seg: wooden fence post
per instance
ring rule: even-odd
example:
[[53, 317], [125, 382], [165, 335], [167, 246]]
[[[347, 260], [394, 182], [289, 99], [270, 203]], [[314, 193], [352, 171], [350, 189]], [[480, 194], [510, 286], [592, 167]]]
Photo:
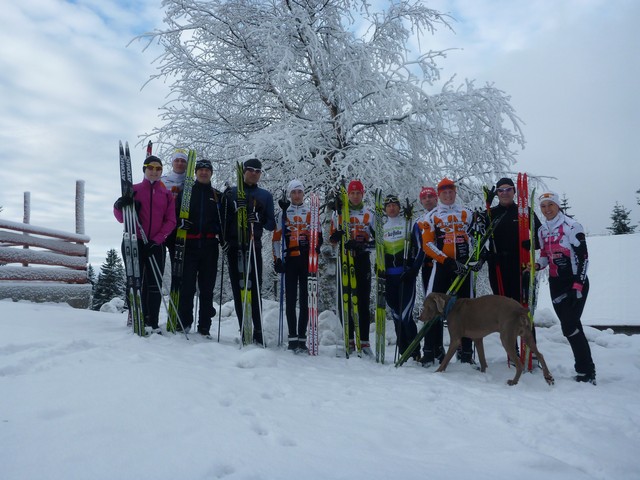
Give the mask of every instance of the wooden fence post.
[[[30, 196], [30, 192], [24, 192], [23, 203], [23, 223], [30, 224], [30, 207], [31, 203], [30, 201], [31, 197]], [[26, 262], [21, 264], [23, 267], [27, 267], [30, 265]], [[24, 244], [23, 249], [29, 249], [29, 245]], [[25, 233], [24, 235], [29, 235]]]

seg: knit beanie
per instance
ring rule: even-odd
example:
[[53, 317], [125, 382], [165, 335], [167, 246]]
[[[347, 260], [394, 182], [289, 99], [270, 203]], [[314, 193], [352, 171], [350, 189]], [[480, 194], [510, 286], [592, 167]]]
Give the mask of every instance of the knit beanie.
[[209, 169], [210, 171], [214, 171], [210, 160], [206, 159], [201, 159], [196, 162], [195, 170], [197, 170], [203, 168]]
[[287, 191], [289, 196], [290, 196], [292, 191], [295, 190], [302, 190], [304, 193], [304, 187], [303, 183], [299, 180], [298, 179], [294, 179], [288, 184]]
[[146, 169], [146, 166], [151, 163], [157, 163], [161, 166], [163, 166], [163, 163], [161, 159], [153, 155], [147, 157], [146, 158], [143, 165], [143, 173]]
[[262, 169], [262, 164], [260, 160], [256, 158], [252, 158], [247, 160], [244, 162], [244, 168], [250, 167], [256, 169]]
[[540, 204], [545, 201], [550, 201], [554, 203], [559, 207], [560, 205], [560, 199], [558, 194], [554, 192], [550, 191], [546, 192], [539, 196], [538, 200], [539, 204]]
[[364, 194], [364, 187], [361, 181], [357, 180], [353, 180], [349, 183], [348, 188], [348, 192], [358, 191]]
[[503, 185], [508, 185], [512, 187], [515, 187], [514, 183], [511, 179], [507, 177], [504, 177], [502, 178], [496, 182], [496, 188], [497, 188]]
[[419, 195], [420, 200], [429, 196], [437, 196], [437, 194], [436, 190], [432, 187], [422, 187], [422, 189]]
[[188, 155], [186, 151], [182, 149], [177, 149], [173, 155], [172, 154], [171, 160], [172, 162], [177, 159], [183, 159], [184, 161], [188, 161]]
[[437, 188], [438, 192], [439, 192], [444, 189], [452, 187], [455, 191], [455, 183], [454, 181], [450, 179], [445, 177], [438, 183]]

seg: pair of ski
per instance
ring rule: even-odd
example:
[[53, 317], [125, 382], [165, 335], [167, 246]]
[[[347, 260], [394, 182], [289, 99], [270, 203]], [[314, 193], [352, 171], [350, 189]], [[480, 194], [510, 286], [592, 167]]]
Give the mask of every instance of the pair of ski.
[[[252, 287], [252, 260], [257, 273], [257, 259], [255, 249], [254, 226], [248, 219], [247, 198], [244, 188], [244, 170], [242, 162], [237, 162], [237, 213], [238, 259], [238, 268], [240, 275], [240, 293], [242, 309], [241, 334], [240, 347], [253, 343]], [[259, 321], [260, 329], [262, 323], [261, 298], [258, 299], [260, 317]], [[262, 346], [266, 348], [263, 336], [262, 341]], [[259, 296], [259, 285], [256, 290]]]
[[308, 345], [309, 354], [313, 356], [318, 355], [319, 345], [318, 312], [318, 272], [319, 256], [318, 251], [320, 227], [319, 214], [320, 201], [319, 196], [315, 193], [310, 194], [310, 223], [309, 228], [310, 234], [309, 249], [308, 272], [308, 301], [309, 323], [309, 336]]
[[338, 274], [341, 280], [339, 287], [339, 298], [341, 295], [342, 301], [340, 311], [343, 327], [344, 350], [346, 359], [350, 357], [350, 344], [349, 319], [353, 319], [355, 335], [355, 345], [357, 356], [362, 357], [362, 349], [360, 337], [357, 285], [355, 270], [355, 260], [352, 252], [345, 247], [350, 238], [350, 213], [348, 195], [344, 183], [342, 183], [339, 191], [339, 195], [341, 207], [340, 220], [340, 229], [343, 233], [340, 245], [340, 260]]
[[[167, 323], [167, 331], [175, 333], [179, 323], [179, 317], [178, 310], [182, 281], [185, 255], [187, 232], [185, 229], [178, 227], [176, 232], [174, 258], [172, 266], [172, 272], [169, 309]], [[188, 159], [179, 215], [178, 220], [189, 220], [191, 197], [192, 189], [195, 182], [194, 178], [196, 161], [196, 152], [193, 150], [188, 150]]]
[[121, 191], [121, 196], [131, 198], [131, 204], [122, 207], [124, 228], [123, 235], [123, 249], [126, 277], [126, 288], [129, 307], [129, 315], [132, 321], [134, 333], [140, 336], [146, 336], [141, 292], [142, 282], [140, 264], [140, 251], [137, 237], [135, 205], [133, 201], [134, 196], [130, 152], [128, 142], [124, 145], [120, 140], [119, 148]]
[[[313, 192], [310, 196], [309, 246], [307, 288], [308, 292], [308, 351], [310, 355], [314, 356], [318, 355], [319, 343], [318, 318], [318, 298], [319, 294], [318, 285], [318, 251], [320, 227], [319, 214], [320, 201], [319, 196]], [[284, 318], [285, 314], [284, 297], [285, 272], [280, 274], [280, 299], [278, 344], [280, 347], [283, 343], [284, 338]], [[286, 262], [286, 236], [287, 212], [282, 210], [281, 223], [281, 229], [282, 233], [281, 242], [281, 256], [284, 265]]]
[[[375, 232], [375, 244], [376, 260], [375, 264], [376, 282], [376, 300], [375, 323], [375, 356], [376, 362], [384, 364], [385, 358], [386, 336], [386, 300], [385, 296], [386, 284], [385, 273], [386, 275], [384, 240], [384, 229], [383, 220], [385, 215], [381, 189], [376, 189], [374, 194], [375, 208], [374, 212]], [[403, 306], [400, 306], [401, 311]]]
[[[425, 322], [425, 323], [418, 332], [416, 336], [395, 364], [396, 367], [402, 366], [411, 356], [422, 339], [439, 318], [439, 315]], [[462, 286], [471, 269], [470, 268], [473, 256], [470, 256], [465, 264], [464, 272], [457, 275], [446, 293], [449, 296], [455, 296]], [[499, 224], [505, 214], [504, 213], [491, 221], [485, 232], [478, 241], [481, 250], [491, 237], [495, 229]]]
[[[529, 309], [529, 318], [532, 329], [534, 324], [535, 296], [535, 237], [536, 233], [535, 228], [534, 200], [535, 192], [535, 187], [532, 191], [530, 197], [528, 191], [528, 178], [526, 173], [519, 173], [517, 180], [518, 216], [518, 238], [520, 253], [520, 267], [522, 272], [529, 268], [528, 272], [524, 273], [520, 277], [521, 304]], [[533, 362], [532, 353], [521, 337], [520, 346], [520, 361], [529, 372], [533, 369]], [[523, 246], [524, 241], [529, 240], [529, 247], [528, 249]]]

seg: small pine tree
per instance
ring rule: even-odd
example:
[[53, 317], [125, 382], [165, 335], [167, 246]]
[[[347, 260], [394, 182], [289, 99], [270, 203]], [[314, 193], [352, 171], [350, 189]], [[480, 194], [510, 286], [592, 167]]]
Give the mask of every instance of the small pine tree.
[[111, 249], [107, 253], [106, 261], [101, 265], [101, 270], [94, 288], [93, 300], [91, 308], [98, 311], [102, 305], [117, 297], [124, 299], [126, 278], [123, 263], [115, 249]]
[[569, 204], [569, 201], [565, 193], [563, 193], [561, 200], [560, 208], [565, 215], [570, 216], [567, 211], [571, 209], [571, 207]]
[[89, 264], [87, 271], [87, 276], [89, 281], [95, 289], [95, 287], [97, 280], [95, 269], [93, 268], [92, 264]]
[[631, 226], [629, 217], [630, 211], [625, 209], [624, 206], [620, 205], [616, 202], [611, 218], [613, 222], [611, 227], [607, 227], [607, 229], [611, 230], [614, 235], [629, 234], [634, 233], [636, 226]]

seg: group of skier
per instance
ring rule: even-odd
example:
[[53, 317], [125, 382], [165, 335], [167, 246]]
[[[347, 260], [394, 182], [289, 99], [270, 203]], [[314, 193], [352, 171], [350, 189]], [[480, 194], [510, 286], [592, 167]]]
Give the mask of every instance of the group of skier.
[[[262, 231], [273, 231], [274, 270], [283, 276], [285, 288], [284, 308], [288, 330], [288, 349], [307, 352], [308, 302], [307, 280], [310, 248], [317, 253], [322, 243], [321, 233], [311, 247], [311, 211], [305, 199], [305, 186], [295, 178], [288, 185], [276, 219], [272, 194], [258, 186], [262, 172], [262, 162], [255, 158], [243, 162], [237, 185], [221, 192], [211, 187], [212, 165], [208, 160], [198, 160], [195, 166], [195, 182], [190, 191], [190, 208], [181, 210], [188, 153], [178, 149], [172, 158], [172, 172], [161, 178], [162, 160], [148, 155], [143, 166], [144, 180], [133, 187], [134, 196], [121, 196], [114, 205], [114, 215], [122, 223], [122, 207], [135, 204], [140, 229], [146, 233], [146, 239], [139, 239], [142, 275], [142, 298], [145, 326], [159, 333], [160, 283], [152, 277], [152, 257], [162, 278], [166, 245], [173, 263], [177, 254], [174, 245], [177, 228], [187, 232], [182, 262], [177, 330], [189, 332], [193, 324], [193, 305], [197, 282], [199, 292], [198, 333], [209, 337], [213, 308], [213, 290], [216, 282], [219, 247], [225, 252], [240, 331], [251, 327], [253, 342], [263, 344], [261, 306], [262, 264]], [[466, 298], [474, 296], [474, 274], [487, 262], [492, 293], [507, 296], [526, 304], [529, 269], [549, 268], [551, 294], [554, 307], [575, 357], [576, 380], [595, 383], [595, 368], [580, 319], [589, 289], [587, 275], [588, 257], [583, 226], [561, 212], [557, 193], [546, 192], [538, 199], [545, 222], [540, 222], [533, 212], [532, 235], [523, 240], [521, 225], [522, 206], [515, 203], [516, 188], [511, 178], [501, 178], [492, 189], [485, 189], [487, 210], [479, 214], [457, 203], [457, 185], [446, 177], [434, 187], [423, 187], [418, 196], [424, 210], [414, 218], [409, 200], [404, 208], [396, 194], [388, 194], [383, 202], [385, 220], [381, 230], [384, 252], [383, 276], [385, 283], [384, 295], [396, 329], [398, 352], [404, 355], [418, 333], [413, 316], [418, 274], [422, 272], [423, 295], [432, 292], [447, 293], [457, 281], [456, 296]], [[357, 299], [357, 305], [340, 311], [345, 330], [345, 349], [373, 356], [369, 338], [372, 273], [371, 253], [375, 247], [375, 213], [364, 205], [365, 189], [360, 180], [352, 180], [333, 202], [329, 241], [349, 257], [352, 280], [347, 295]], [[427, 331], [421, 353], [419, 343], [408, 355], [428, 367], [444, 358], [442, 320], [438, 321]], [[463, 339], [458, 358], [462, 363], [473, 363], [472, 339]], [[522, 262], [522, 250], [540, 249], [537, 263]], [[490, 207], [497, 195], [498, 205]], [[491, 236], [483, 235], [491, 227]]]

